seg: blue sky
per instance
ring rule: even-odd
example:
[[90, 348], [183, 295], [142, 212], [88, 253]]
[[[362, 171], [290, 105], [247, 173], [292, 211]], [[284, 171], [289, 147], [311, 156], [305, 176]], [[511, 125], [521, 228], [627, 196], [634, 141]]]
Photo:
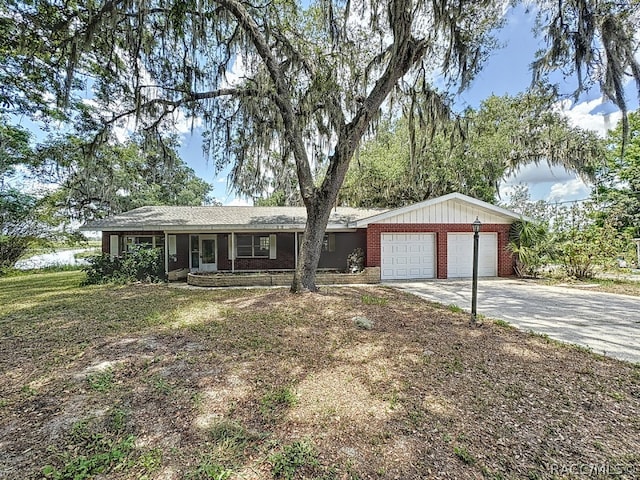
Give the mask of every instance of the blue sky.
[[[530, 65], [537, 50], [545, 45], [533, 36], [532, 29], [535, 19], [534, 13], [526, 13], [522, 6], [508, 12], [507, 22], [499, 34], [499, 39], [504, 46], [493, 52], [486, 64], [469, 89], [461, 94], [457, 99], [458, 106], [478, 107], [481, 101], [493, 94], [500, 95], [510, 94], [514, 95], [527, 89], [531, 82]], [[516, 175], [507, 179], [501, 186], [501, 196], [507, 199], [511, 187], [519, 183], [528, 184], [533, 200], [542, 199], [559, 202], [583, 199], [589, 195], [589, 187], [574, 175], [560, 168], [550, 168], [546, 165], [525, 167]], [[195, 171], [201, 177], [212, 184], [214, 188], [213, 195], [225, 204], [246, 204], [246, 200], [236, 198], [233, 192], [228, 191], [226, 183], [226, 172], [216, 175], [214, 166], [203, 157], [200, 140], [197, 133], [193, 136], [186, 136], [181, 151], [182, 157]], [[566, 113], [574, 125], [605, 132], [605, 120], [609, 120], [611, 128], [617, 122], [620, 114], [614, 113], [606, 119], [605, 115], [618, 110], [610, 103], [602, 105], [599, 90], [595, 89], [583, 96], [578, 104], [572, 106]], [[575, 87], [574, 82], [563, 82], [562, 93], [571, 93]], [[627, 98], [632, 109], [637, 108], [637, 99], [632, 94]]]

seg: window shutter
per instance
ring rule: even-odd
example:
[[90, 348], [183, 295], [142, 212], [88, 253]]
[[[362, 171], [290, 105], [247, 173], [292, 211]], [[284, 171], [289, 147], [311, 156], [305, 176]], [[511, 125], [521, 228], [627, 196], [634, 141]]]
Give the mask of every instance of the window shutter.
[[116, 258], [119, 254], [119, 236], [117, 235], [110, 235], [110, 254], [111, 258]]
[[168, 235], [168, 254], [171, 255], [176, 255], [177, 253], [177, 244], [176, 235]]
[[277, 255], [276, 234], [271, 234], [269, 237], [269, 258], [272, 259], [277, 259]]

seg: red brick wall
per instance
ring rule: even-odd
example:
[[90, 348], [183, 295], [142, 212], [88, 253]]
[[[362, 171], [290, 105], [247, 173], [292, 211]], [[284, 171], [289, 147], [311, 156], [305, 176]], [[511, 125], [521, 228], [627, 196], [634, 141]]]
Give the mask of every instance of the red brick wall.
[[[443, 279], [447, 277], [447, 232], [457, 233], [472, 232], [471, 224], [370, 224], [367, 229], [367, 244], [366, 267], [381, 266], [381, 233], [435, 233], [436, 237], [437, 259], [437, 278]], [[506, 248], [508, 241], [510, 225], [500, 224], [483, 224], [481, 232], [496, 232], [498, 236], [498, 276], [513, 276], [513, 258]]]
[[502, 277], [514, 275], [514, 257], [506, 248], [509, 241], [510, 224], [498, 231], [498, 275]]

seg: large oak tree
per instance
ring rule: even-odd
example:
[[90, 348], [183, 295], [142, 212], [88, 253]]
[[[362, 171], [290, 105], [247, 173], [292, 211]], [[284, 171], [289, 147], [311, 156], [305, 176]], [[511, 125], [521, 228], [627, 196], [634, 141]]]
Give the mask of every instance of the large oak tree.
[[[208, 151], [219, 165], [233, 163], [233, 180], [240, 191], [248, 192], [283, 168], [295, 168], [301, 197], [308, 214], [293, 290], [315, 290], [315, 273], [327, 221], [353, 154], [363, 136], [371, 128], [385, 103], [396, 94], [423, 98], [427, 109], [419, 114], [433, 123], [448, 112], [435, 84], [454, 89], [466, 87], [494, 42], [489, 34], [497, 27], [509, 2], [482, 0], [374, 0], [297, 2], [289, 0], [96, 0], [19, 2], [8, 0], [0, 15], [0, 33], [18, 53], [0, 75], [11, 88], [23, 88], [14, 71], [21, 71], [26, 80], [52, 85], [60, 100], [67, 101], [74, 88], [89, 84], [104, 107], [104, 120], [108, 126], [135, 114], [138, 128], [145, 130], [163, 129], [179, 111], [203, 120], [207, 128]], [[540, 26], [547, 33], [550, 47], [535, 63], [539, 74], [570, 63], [581, 78], [602, 73], [604, 91], [624, 108], [620, 86], [627, 71], [640, 80], [633, 36], [637, 25], [637, 1], [605, 2], [591, 0], [537, 1], [541, 8]], [[2, 101], [10, 103], [12, 98], [2, 90]], [[19, 99], [30, 99], [25, 92]]]
[[511, 174], [530, 164], [546, 163], [550, 166], [560, 166], [590, 180], [595, 169], [601, 162], [605, 151], [596, 133], [571, 126], [568, 119], [555, 108], [556, 97], [544, 92], [528, 92], [516, 96], [490, 97], [481, 103], [478, 110], [468, 109], [464, 114], [464, 135], [448, 135], [440, 131], [432, 135], [427, 129], [413, 133], [407, 120], [403, 118], [379, 126], [375, 138], [366, 142], [351, 165], [339, 198], [341, 204], [362, 207], [398, 207], [454, 192], [458, 192], [493, 203], [499, 195], [499, 183]]

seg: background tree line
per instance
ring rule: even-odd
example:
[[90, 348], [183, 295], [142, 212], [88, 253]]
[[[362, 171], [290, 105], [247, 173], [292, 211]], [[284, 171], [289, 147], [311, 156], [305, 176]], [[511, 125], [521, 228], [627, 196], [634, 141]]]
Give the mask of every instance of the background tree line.
[[211, 186], [195, 174], [177, 154], [175, 140], [150, 145], [143, 139], [135, 137], [121, 143], [115, 139], [94, 145], [91, 135], [76, 133], [49, 137], [37, 142], [31, 133], [22, 127], [11, 124], [6, 116], [0, 116], [0, 269], [11, 267], [30, 247], [51, 245], [53, 241], [61, 242], [78, 240], [77, 227], [86, 221], [119, 213], [145, 205], [200, 205], [211, 201], [208, 196]]
[[559, 265], [568, 275], [579, 278], [588, 278], [600, 270], [622, 265], [637, 266], [637, 252], [633, 239], [640, 236], [640, 112], [631, 112], [628, 121], [628, 134], [624, 133], [625, 128], [622, 121], [602, 139], [603, 156], [594, 165], [590, 198], [583, 202], [567, 204], [554, 204], [541, 200], [532, 202], [526, 187], [517, 188], [505, 206], [532, 220], [531, 222], [518, 222], [512, 231], [510, 246], [517, 259], [518, 274], [535, 277], [551, 264]]

